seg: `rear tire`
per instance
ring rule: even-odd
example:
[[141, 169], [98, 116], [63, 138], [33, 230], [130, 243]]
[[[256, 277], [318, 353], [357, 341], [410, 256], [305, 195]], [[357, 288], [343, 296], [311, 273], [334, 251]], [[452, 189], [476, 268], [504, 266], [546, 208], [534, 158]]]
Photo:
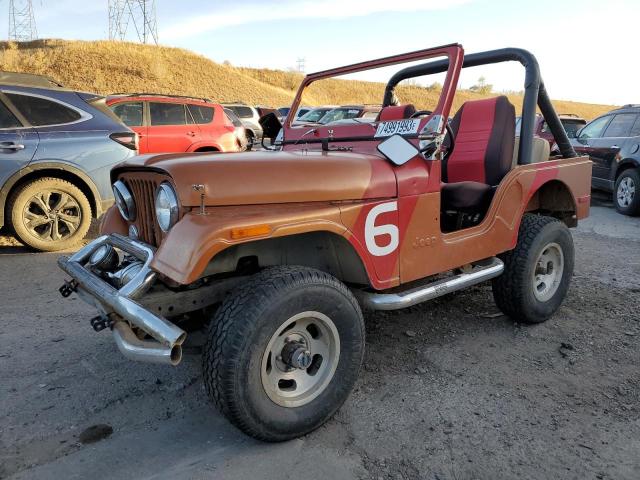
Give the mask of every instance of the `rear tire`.
[[20, 241], [32, 248], [42, 251], [56, 251], [70, 248], [80, 242], [86, 235], [90, 227], [92, 215], [91, 207], [87, 198], [79, 188], [65, 180], [47, 177], [38, 179], [26, 184], [12, 194], [8, 204], [13, 230]]
[[283, 441], [304, 435], [325, 423], [346, 400], [357, 378], [364, 354], [364, 322], [358, 303], [346, 286], [330, 275], [310, 268], [283, 266], [264, 269], [227, 298], [214, 316], [203, 352], [203, 373], [207, 392], [218, 408], [233, 424], [248, 435], [264, 441]]
[[253, 149], [255, 142], [255, 136], [252, 130], [247, 129], [245, 134], [246, 134], [247, 143], [246, 150], [246, 151], [250, 151]]
[[631, 216], [636, 216], [640, 215], [640, 169], [625, 169], [619, 176], [616, 181], [614, 190], [613, 199], [616, 209], [620, 214]]
[[495, 301], [500, 310], [516, 321], [527, 323], [541, 323], [550, 318], [560, 306], [567, 294], [574, 266], [574, 248], [571, 233], [565, 224], [555, 218], [525, 213], [520, 226], [516, 248], [501, 256], [505, 266], [504, 274], [492, 280], [492, 288]]

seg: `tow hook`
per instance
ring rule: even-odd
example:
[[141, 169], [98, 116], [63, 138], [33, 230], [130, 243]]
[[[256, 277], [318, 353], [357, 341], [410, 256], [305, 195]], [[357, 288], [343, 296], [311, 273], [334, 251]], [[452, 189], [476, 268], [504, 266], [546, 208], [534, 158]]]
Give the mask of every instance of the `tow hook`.
[[69, 281], [64, 281], [64, 284], [58, 289], [61, 295], [65, 298], [69, 297], [72, 293], [77, 292], [78, 284], [78, 282], [74, 279], [73, 279]]

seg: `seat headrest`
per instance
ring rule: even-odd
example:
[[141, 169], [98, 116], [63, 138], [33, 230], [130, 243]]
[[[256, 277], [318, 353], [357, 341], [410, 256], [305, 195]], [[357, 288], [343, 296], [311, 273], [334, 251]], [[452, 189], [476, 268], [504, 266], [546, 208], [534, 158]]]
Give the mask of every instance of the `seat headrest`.
[[388, 121], [405, 119], [411, 117], [416, 111], [416, 107], [412, 104], [405, 104], [407, 105], [388, 106], [383, 108], [380, 112], [378, 116], [377, 121]]

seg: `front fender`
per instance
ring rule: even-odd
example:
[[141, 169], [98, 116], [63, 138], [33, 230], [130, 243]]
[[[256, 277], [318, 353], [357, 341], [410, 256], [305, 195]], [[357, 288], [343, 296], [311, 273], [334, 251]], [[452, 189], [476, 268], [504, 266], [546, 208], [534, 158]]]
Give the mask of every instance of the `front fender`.
[[[291, 205], [287, 204], [260, 206], [241, 206], [208, 208], [204, 215], [195, 210], [187, 214], [173, 227], [160, 246], [151, 265], [154, 270], [181, 284], [189, 284], [198, 279], [214, 256], [223, 250], [233, 245], [258, 240], [318, 231], [325, 231], [343, 236], [348, 240], [347, 229], [340, 220], [340, 209], [336, 205], [315, 203]], [[244, 237], [237, 235], [240, 229], [268, 225], [268, 232]]]

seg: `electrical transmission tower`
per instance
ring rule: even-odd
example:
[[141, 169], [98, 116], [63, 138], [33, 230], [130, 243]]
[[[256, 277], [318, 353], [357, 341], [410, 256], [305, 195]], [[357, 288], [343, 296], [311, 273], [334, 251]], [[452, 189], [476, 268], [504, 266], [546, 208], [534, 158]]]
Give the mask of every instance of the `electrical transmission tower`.
[[301, 57], [296, 60], [297, 65], [297, 71], [301, 73], [304, 73], [305, 71], [305, 67], [306, 59], [303, 57]]
[[[109, 27], [109, 40], [126, 40], [128, 31], [134, 31], [138, 41], [144, 43], [153, 43], [158, 44], [157, 24], [156, 15], [155, 0], [108, 0]], [[128, 28], [132, 25], [132, 29]]]
[[32, 1], [30, 0], [9, 0], [9, 40], [14, 41], [30, 41], [37, 39], [37, 33]]

